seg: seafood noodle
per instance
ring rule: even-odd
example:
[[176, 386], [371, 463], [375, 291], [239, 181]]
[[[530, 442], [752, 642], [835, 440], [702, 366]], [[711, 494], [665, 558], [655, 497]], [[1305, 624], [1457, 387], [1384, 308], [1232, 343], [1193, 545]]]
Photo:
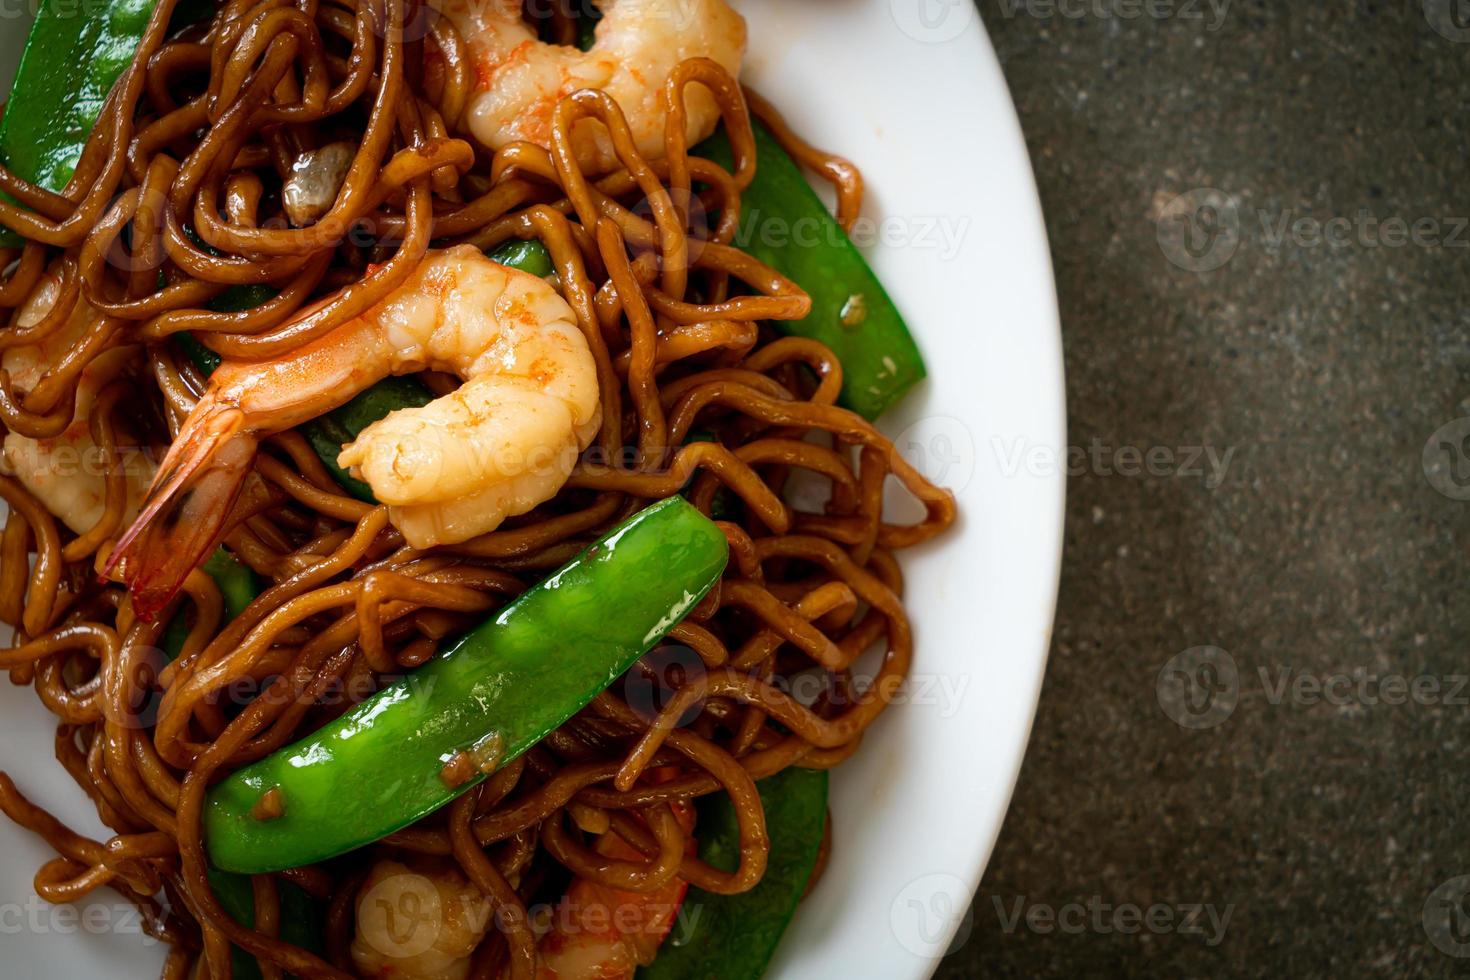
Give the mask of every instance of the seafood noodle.
[[[914, 656], [898, 553], [937, 537], [956, 517], [951, 493], [929, 483], [863, 413], [850, 379], [876, 361], [876, 378], [923, 375], [916, 353], [869, 340], [885, 321], [903, 327], [872, 279], [836, 316], [796, 273], [737, 234], [765, 168], [800, 165], [838, 187], [837, 223], [850, 228], [862, 200], [855, 166], [805, 142], [739, 80], [747, 27], [724, 0], [606, 0], [586, 9], [504, 0], [224, 0], [205, 12], [157, 0], [61, 182], [0, 167], [1, 254], [0, 409], [3, 444], [0, 618], [15, 631], [0, 666], [55, 716], [55, 755], [111, 834], [89, 839], [30, 801], [31, 771], [0, 772], [0, 810], [56, 849], [33, 882], [42, 899], [68, 903], [103, 889], [138, 905], [149, 934], [168, 944], [163, 977], [620, 977], [691, 952], [668, 941], [684, 905], [760, 890], [784, 916], [815, 882], [830, 847], [824, 774], [857, 752], [871, 723], [897, 698]], [[407, 771], [418, 738], [476, 723], [480, 737], [455, 742], [428, 771]], [[223, 857], [234, 825], [289, 844]], [[752, 975], [770, 954], [753, 948], [710, 952]], [[884, 504], [901, 495], [918, 502], [913, 523], [892, 523]], [[823, 268], [866, 268], [844, 239]], [[19, 83], [4, 120], [12, 134], [29, 113]], [[491, 673], [458, 682], [455, 665], [483, 655]], [[547, 638], [542, 655], [515, 659], [515, 637]], [[804, 819], [767, 819], [776, 792]], [[412, 777], [433, 806], [409, 807]], [[333, 819], [298, 827], [315, 804]]]

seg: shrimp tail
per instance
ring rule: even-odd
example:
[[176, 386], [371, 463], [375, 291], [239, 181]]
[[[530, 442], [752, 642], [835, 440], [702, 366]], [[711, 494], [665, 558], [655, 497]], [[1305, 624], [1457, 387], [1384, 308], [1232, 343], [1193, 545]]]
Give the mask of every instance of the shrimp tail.
[[230, 517], [255, 457], [259, 439], [244, 426], [245, 416], [238, 408], [222, 407], [193, 414], [170, 447], [143, 502], [139, 516], [122, 536], [103, 570], [109, 575], [116, 568], [129, 588], [136, 614], [147, 622], [173, 598], [191, 571], [202, 563], [227, 532]]

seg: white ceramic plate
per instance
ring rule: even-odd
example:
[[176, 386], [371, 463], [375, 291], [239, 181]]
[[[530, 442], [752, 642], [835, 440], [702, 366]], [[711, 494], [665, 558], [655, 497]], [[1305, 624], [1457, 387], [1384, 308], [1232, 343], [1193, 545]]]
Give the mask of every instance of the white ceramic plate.
[[[907, 556], [908, 600], [918, 639], [914, 679], [902, 701], [871, 729], [859, 754], [836, 772], [833, 783], [834, 848], [830, 867], [784, 939], [771, 976], [925, 978], [953, 939], [1000, 828], [1025, 747], [1048, 649], [1060, 555], [1063, 510], [1064, 398], [1059, 329], [1047, 244], [1026, 151], [1001, 72], [970, 0], [745, 0], [751, 31], [747, 78], [778, 104], [806, 137], [851, 156], [869, 178], [867, 252], [919, 338], [932, 378], [883, 422], [915, 464], [958, 493], [962, 519], [950, 534]], [[78, 911], [49, 907], [31, 895], [30, 877], [51, 854], [36, 838], [0, 819], [0, 973], [8, 977], [156, 977], [163, 950], [142, 937], [126, 906], [100, 895]], [[29, 692], [0, 690], [0, 764], [28, 794], [86, 834], [104, 834], [90, 807], [51, 758], [52, 719]], [[13, 19], [0, 32], [0, 80], [7, 91], [24, 29]]]

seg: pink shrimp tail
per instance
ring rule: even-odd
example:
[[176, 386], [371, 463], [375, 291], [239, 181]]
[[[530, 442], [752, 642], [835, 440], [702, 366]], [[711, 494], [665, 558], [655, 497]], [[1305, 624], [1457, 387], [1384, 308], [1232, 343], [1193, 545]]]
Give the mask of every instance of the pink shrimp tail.
[[257, 451], [257, 437], [244, 428], [244, 413], [236, 408], [220, 408], [192, 414], [165, 456], [144, 501], [141, 512], [113, 549], [104, 572], [118, 569], [130, 589], [135, 613], [147, 622], [173, 598], [191, 571], [202, 563], [228, 530], [229, 518]]

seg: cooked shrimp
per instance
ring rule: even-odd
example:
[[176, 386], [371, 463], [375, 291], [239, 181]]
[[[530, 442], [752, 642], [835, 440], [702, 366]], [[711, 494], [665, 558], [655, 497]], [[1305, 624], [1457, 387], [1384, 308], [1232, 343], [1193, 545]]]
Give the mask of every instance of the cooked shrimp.
[[[107, 351], [89, 363], [79, 377], [72, 422], [57, 436], [38, 440], [12, 431], [5, 434], [2, 451], [5, 472], [13, 474], [51, 513], [79, 535], [90, 530], [103, 519], [106, 506], [106, 461], [90, 433], [89, 416], [97, 394], [138, 352], [136, 345]], [[27, 393], [41, 381], [50, 366], [59, 362], [66, 350], [80, 342], [101, 315], [81, 297], [67, 321], [36, 344], [8, 347], [0, 357], [0, 363], [18, 393]], [[128, 494], [123, 520], [133, 521], [156, 468], [150, 457], [138, 448], [126, 448], [120, 454]], [[52, 310], [60, 294], [60, 279], [53, 272], [45, 275], [17, 314], [17, 329], [33, 328]]]
[[410, 545], [417, 548], [460, 542], [496, 528], [506, 517], [526, 512], [557, 493], [602, 422], [595, 363], [570, 307], [544, 279], [496, 264], [470, 245], [430, 253], [402, 286], [374, 307], [299, 349], [267, 361], [221, 363], [166, 455], [139, 518], [115, 551], [138, 609], [145, 614], [161, 605], [217, 541], [261, 436], [285, 430], [332, 409], [385, 376], [435, 370], [461, 376], [463, 385], [423, 407], [400, 409], [364, 429], [340, 454], [338, 463], [366, 482]]
[[[662, 942], [673, 928], [689, 885], [679, 877], [650, 892], [623, 891], [580, 878], [573, 881], [555, 915], [553, 928], [540, 940], [538, 980], [631, 980], [638, 967], [652, 963]], [[615, 833], [607, 831], [598, 838], [592, 849], [599, 855], [618, 861], [645, 861], [645, 856]], [[686, 852], [694, 853], [693, 836], [694, 810], [686, 801], [670, 804], [687, 837]]]
[[469, 973], [472, 954], [487, 933], [492, 910], [485, 896], [453, 865], [434, 863], [421, 859], [412, 867], [394, 860], [378, 860], [362, 884], [356, 903], [356, 929], [350, 950], [353, 963], [361, 976], [378, 980], [463, 980]]
[[[723, 0], [599, 0], [597, 5], [604, 15], [596, 28], [596, 40], [589, 51], [541, 42], [523, 18], [521, 0], [436, 0], [439, 10], [449, 18], [466, 42], [476, 82], [459, 125], [493, 150], [519, 139], [550, 147], [553, 112], [560, 99], [581, 88], [600, 89], [616, 101], [626, 117], [639, 151], [649, 159], [662, 158], [665, 115], [661, 92], [664, 81], [682, 60], [706, 56], [737, 77], [746, 42], [745, 20]], [[582, 119], [573, 135], [579, 160], [589, 169], [608, 170], [616, 165], [609, 137], [599, 122]], [[711, 134], [720, 116], [711, 96], [697, 87], [687, 93], [687, 138], [690, 144]]]

